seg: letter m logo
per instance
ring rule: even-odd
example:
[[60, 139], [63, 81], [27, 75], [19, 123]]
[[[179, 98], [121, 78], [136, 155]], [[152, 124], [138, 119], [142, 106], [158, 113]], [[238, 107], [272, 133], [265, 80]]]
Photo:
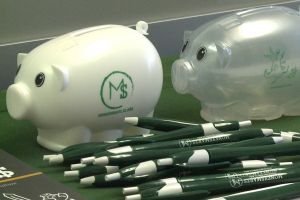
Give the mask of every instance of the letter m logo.
[[123, 78], [117, 87], [113, 84], [113, 83], [109, 81], [109, 85], [110, 99], [112, 98], [113, 90], [116, 92], [118, 92], [120, 95], [120, 99], [122, 99], [126, 98], [128, 94], [127, 91], [127, 84], [124, 83], [124, 79]]

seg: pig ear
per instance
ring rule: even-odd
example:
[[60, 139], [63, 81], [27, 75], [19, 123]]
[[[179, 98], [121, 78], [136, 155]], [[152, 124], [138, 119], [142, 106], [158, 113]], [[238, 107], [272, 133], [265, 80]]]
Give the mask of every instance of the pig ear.
[[218, 57], [220, 62], [220, 66], [223, 68], [225, 68], [230, 64], [231, 60], [231, 49], [228, 47], [222, 44], [216, 44], [217, 54], [218, 52]]
[[52, 67], [53, 71], [59, 82], [60, 86], [60, 90], [63, 91], [67, 86], [69, 82], [69, 73], [68, 69], [62, 66], [56, 65], [52, 65]]
[[21, 65], [24, 59], [27, 55], [26, 53], [18, 53], [17, 56], [17, 66]]
[[184, 35], [183, 39], [185, 43], [187, 40], [189, 40], [190, 36], [192, 32], [193, 31], [184, 31]]

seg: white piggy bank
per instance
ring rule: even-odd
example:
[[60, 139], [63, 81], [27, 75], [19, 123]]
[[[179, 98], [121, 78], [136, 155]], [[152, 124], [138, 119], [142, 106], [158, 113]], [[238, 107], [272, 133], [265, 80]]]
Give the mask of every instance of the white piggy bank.
[[9, 114], [16, 119], [27, 119], [33, 122], [38, 128], [38, 143], [51, 150], [58, 151], [67, 146], [78, 143], [93, 141], [112, 140], [123, 135], [134, 134], [146, 130], [125, 127], [123, 121], [125, 116], [152, 116], [154, 108], [159, 98], [162, 87], [162, 67], [159, 55], [155, 47], [143, 34], [146, 34], [147, 24], [139, 22], [136, 30], [121, 25], [106, 25], [88, 28], [72, 32], [53, 39], [37, 47], [27, 54], [18, 54], [18, 69], [14, 84], [10, 85], [7, 91], [7, 106]]
[[300, 50], [300, 19], [299, 12], [288, 8], [275, 6], [250, 9], [221, 17], [206, 24], [191, 32], [185, 34], [184, 45], [179, 59], [172, 64], [172, 79], [173, 85], [177, 92], [191, 94], [201, 101], [201, 116], [208, 121], [226, 120], [263, 119], [269, 120], [277, 118], [283, 115], [300, 115]]

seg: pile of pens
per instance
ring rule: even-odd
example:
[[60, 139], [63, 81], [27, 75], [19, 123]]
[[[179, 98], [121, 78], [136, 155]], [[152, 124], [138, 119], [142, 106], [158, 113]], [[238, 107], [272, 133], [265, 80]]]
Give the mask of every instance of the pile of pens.
[[282, 162], [278, 158], [282, 156], [293, 156], [300, 155], [300, 133], [292, 132], [275, 132], [271, 129], [250, 127], [252, 121], [224, 121], [201, 124], [154, 118], [146, 118], [128, 117], [123, 121], [131, 125], [152, 130], [152, 132], [142, 135], [123, 137], [113, 141], [86, 143], [71, 146], [54, 155], [45, 155], [43, 159], [53, 165], [71, 165], [71, 171], [65, 171], [64, 176], [79, 178], [82, 185], [100, 187], [123, 186], [123, 192], [126, 200], [175, 199], [185, 199], [191, 197], [195, 199], [210, 199], [221, 200], [228, 199], [232, 200], [239, 199], [278, 199], [300, 195], [300, 182], [300, 163], [288, 161]]

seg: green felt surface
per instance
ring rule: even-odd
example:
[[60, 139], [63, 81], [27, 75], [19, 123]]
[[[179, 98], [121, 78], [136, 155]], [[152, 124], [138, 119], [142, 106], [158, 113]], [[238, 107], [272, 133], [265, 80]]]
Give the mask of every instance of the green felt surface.
[[[51, 152], [39, 146], [36, 142], [37, 130], [30, 122], [13, 120], [7, 113], [5, 102], [5, 92], [1, 91], [0, 94], [0, 148], [3, 149], [33, 167], [41, 171], [70, 188], [80, 193], [89, 200], [109, 199], [120, 200], [125, 198], [121, 194], [121, 188], [84, 188], [79, 185], [77, 181], [63, 178], [63, 171], [67, 169], [63, 167], [50, 167], [42, 161], [42, 155], [51, 153]], [[176, 93], [172, 87], [170, 73], [170, 68], [172, 63], [175, 59], [175, 57], [163, 58], [164, 74], [164, 82], [161, 96], [155, 111], [155, 116], [165, 118], [169, 118], [195, 122], [204, 122], [200, 117], [200, 103], [190, 95], [181, 95]], [[295, 131], [300, 131], [300, 117], [283, 117], [279, 119], [271, 121], [254, 121], [254, 127], [261, 127], [272, 128], [276, 130]]]

